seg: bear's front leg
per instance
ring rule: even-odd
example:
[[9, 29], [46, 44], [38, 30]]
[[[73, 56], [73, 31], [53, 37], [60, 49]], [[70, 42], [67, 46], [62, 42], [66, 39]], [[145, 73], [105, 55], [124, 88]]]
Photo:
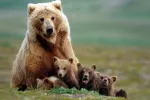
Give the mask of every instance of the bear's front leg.
[[80, 90], [80, 88], [79, 84], [77, 80], [73, 80], [75, 81], [72, 81], [73, 85], [78, 89]]
[[68, 82], [69, 82], [71, 86], [70, 85], [71, 88], [74, 87], [78, 89], [80, 89], [79, 83], [78, 80], [74, 74], [72, 74], [68, 76], [66, 80], [69, 79]]
[[45, 70], [45, 65], [44, 67], [42, 61], [39, 57], [33, 56], [35, 55], [29, 54], [31, 55], [26, 58], [29, 60], [26, 61], [27, 65], [26, 66], [26, 78], [25, 82], [26, 80], [26, 85], [31, 88], [35, 88], [36, 86], [36, 79], [38, 78], [42, 78], [46, 77], [45, 74], [46, 73]]
[[35, 89], [36, 87], [36, 77], [32, 74], [33, 75], [29, 75], [26, 79], [26, 83], [27, 87], [32, 88], [30, 89]]

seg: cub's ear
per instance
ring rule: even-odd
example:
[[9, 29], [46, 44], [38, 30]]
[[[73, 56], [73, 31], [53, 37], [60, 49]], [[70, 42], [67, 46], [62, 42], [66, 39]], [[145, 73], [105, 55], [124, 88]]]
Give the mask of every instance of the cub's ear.
[[68, 60], [72, 65], [73, 61], [73, 58], [69, 58]]
[[82, 64], [81, 63], [77, 63], [77, 67], [80, 68], [82, 68]]
[[29, 3], [28, 6], [28, 16], [30, 16], [35, 9], [36, 8], [36, 4]]
[[62, 11], [61, 0], [56, 0], [51, 2], [54, 7], [61, 11]]
[[58, 57], [54, 56], [53, 59], [54, 62], [58, 60]]
[[52, 89], [54, 87], [54, 83], [47, 78], [44, 78], [44, 83], [48, 84]]
[[117, 76], [112, 76], [111, 78], [113, 82], [116, 82], [117, 78]]
[[44, 78], [44, 83], [49, 83], [49, 82], [48, 78]]
[[96, 65], [92, 65], [94, 66], [91, 66], [94, 71], [96, 69]]

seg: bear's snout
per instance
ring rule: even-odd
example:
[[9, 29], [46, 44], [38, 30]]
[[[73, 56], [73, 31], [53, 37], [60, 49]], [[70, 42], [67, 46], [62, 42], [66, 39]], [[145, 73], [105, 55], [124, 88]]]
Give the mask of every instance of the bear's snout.
[[90, 80], [89, 79], [89, 76], [86, 74], [84, 74], [82, 79], [86, 81]]
[[109, 83], [107, 79], [106, 78], [102, 80], [104, 88], [105, 87], [107, 87]]
[[46, 31], [46, 33], [49, 37], [53, 32], [53, 28], [47, 28]]
[[107, 81], [107, 79], [104, 79], [105, 84]]
[[87, 78], [89, 76], [85, 75], [84, 74], [84, 78]]
[[62, 75], [61, 72], [60, 74], [59, 72], [58, 77], [60, 77], [61, 79]]

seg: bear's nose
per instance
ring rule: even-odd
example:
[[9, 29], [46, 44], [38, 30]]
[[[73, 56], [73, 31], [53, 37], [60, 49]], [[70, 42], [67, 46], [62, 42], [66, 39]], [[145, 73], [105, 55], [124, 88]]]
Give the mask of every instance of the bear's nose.
[[58, 74], [59, 77], [62, 77], [62, 74]]
[[87, 78], [87, 75], [84, 75], [84, 78]]
[[104, 82], [107, 82], [106, 78], [105, 80], [104, 78]]
[[53, 28], [47, 28], [46, 33], [47, 31], [47, 35], [51, 35], [53, 32]]

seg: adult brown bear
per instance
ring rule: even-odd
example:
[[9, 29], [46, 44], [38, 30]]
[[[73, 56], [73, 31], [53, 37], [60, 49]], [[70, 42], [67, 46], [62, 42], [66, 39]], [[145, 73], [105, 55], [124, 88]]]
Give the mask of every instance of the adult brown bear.
[[53, 65], [53, 56], [57, 56], [59, 58], [65, 58], [63, 59], [71, 58], [75, 59], [75, 65], [74, 70], [77, 70], [76, 64], [78, 61], [74, 54], [71, 43], [70, 38], [70, 29], [68, 21], [62, 10], [61, 1], [58, 0], [47, 3], [29, 4], [28, 5], [28, 15], [27, 30], [26, 35], [24, 39], [20, 49], [13, 64], [12, 75], [12, 82], [11, 80], [12, 87], [17, 87], [21, 88], [25, 86], [34, 87], [36, 86], [36, 80], [37, 78], [41, 78], [48, 77], [54, 74]]

